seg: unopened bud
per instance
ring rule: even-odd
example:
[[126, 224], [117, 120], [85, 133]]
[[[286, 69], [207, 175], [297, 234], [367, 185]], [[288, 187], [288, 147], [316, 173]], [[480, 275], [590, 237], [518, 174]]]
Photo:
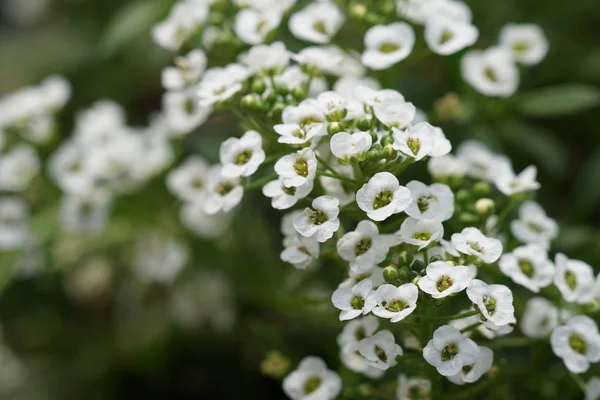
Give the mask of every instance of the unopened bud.
[[292, 96], [297, 100], [302, 100], [306, 98], [306, 91], [303, 87], [299, 86], [297, 87], [295, 87], [292, 91]]
[[495, 206], [495, 202], [492, 200], [488, 198], [482, 198], [478, 200], [477, 200], [475, 204], [475, 208], [477, 212], [481, 215], [485, 216], [489, 215], [494, 212]]
[[464, 202], [470, 199], [470, 194], [467, 190], [463, 189], [460, 189], [456, 194], [456, 199], [460, 202]]
[[356, 126], [359, 130], [364, 131], [368, 131], [370, 128], [371, 122], [369, 119], [365, 118], [361, 118], [356, 122]]
[[483, 197], [488, 196], [491, 192], [491, 188], [490, 184], [486, 182], [481, 181], [476, 183], [475, 183], [473, 187], [473, 191], [477, 197]]
[[398, 279], [399, 273], [398, 268], [394, 265], [389, 265], [383, 269], [383, 277], [386, 282], [390, 283], [395, 281]]
[[398, 257], [398, 261], [401, 266], [409, 266], [412, 262], [414, 258], [412, 253], [411, 253], [407, 251], [403, 251], [399, 253]]
[[478, 222], [480, 218], [476, 215], [471, 213], [466, 212], [459, 214], [459, 221], [463, 224], [468, 225], [472, 225]]
[[415, 260], [412, 264], [412, 269], [417, 272], [420, 272], [425, 269], [426, 266], [425, 265], [422, 261], [418, 260]]
[[252, 83], [251, 89], [253, 93], [262, 94], [266, 89], [266, 85], [263, 79], [260, 78], [256, 78]]
[[284, 102], [278, 102], [273, 105], [267, 116], [271, 119], [278, 119], [281, 115], [283, 111], [287, 106]]
[[392, 145], [394, 141], [393, 137], [389, 135], [385, 135], [381, 140], [381, 145], [385, 147], [385, 146], [390, 145]]
[[413, 275], [411, 270], [408, 266], [404, 266], [398, 270], [398, 279], [402, 282], [409, 282], [411, 279]]
[[342, 125], [338, 122], [332, 122], [328, 124], [327, 132], [331, 135], [344, 131]]
[[384, 148], [383, 155], [386, 159], [391, 160], [395, 159], [397, 156], [397, 151], [394, 149], [393, 149], [392, 145], [388, 144], [389, 145], [385, 145]]
[[262, 101], [260, 97], [257, 93], [252, 93], [246, 95], [242, 97], [241, 102], [241, 106], [246, 109], [251, 110], [258, 110], [262, 108]]

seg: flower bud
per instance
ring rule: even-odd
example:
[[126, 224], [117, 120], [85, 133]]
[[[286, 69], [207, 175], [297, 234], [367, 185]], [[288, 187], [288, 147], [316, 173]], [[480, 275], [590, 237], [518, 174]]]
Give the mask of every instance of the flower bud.
[[277, 379], [284, 377], [289, 371], [291, 366], [290, 360], [278, 351], [269, 351], [266, 356], [264, 360], [261, 362], [260, 367], [261, 372], [263, 375]]
[[338, 122], [332, 122], [328, 124], [327, 132], [331, 135], [344, 131], [342, 125]]
[[296, 86], [292, 91], [292, 96], [297, 100], [301, 100], [305, 99], [307, 95], [306, 91], [303, 87], [299, 86]]
[[366, 6], [360, 3], [356, 3], [351, 5], [350, 10], [350, 14], [354, 17], [358, 19], [360, 19], [364, 18], [368, 10]]
[[370, 128], [371, 122], [369, 119], [365, 118], [360, 118], [360, 119], [356, 121], [356, 126], [359, 130], [364, 131], [368, 131]]
[[393, 265], [389, 265], [383, 269], [383, 277], [386, 282], [389, 283], [396, 281], [398, 279], [399, 273], [398, 269], [395, 265], [391, 264]]
[[385, 147], [385, 146], [390, 145], [392, 145], [394, 141], [392, 136], [388, 135], [385, 135], [381, 140], [381, 145]]
[[242, 97], [241, 102], [241, 107], [250, 110], [259, 110], [261, 109], [263, 104], [261, 99], [259, 95], [256, 93], [252, 93], [246, 95]]
[[398, 261], [401, 266], [409, 266], [412, 262], [414, 258], [412, 253], [410, 253], [407, 251], [403, 251], [399, 253], [398, 257]]
[[397, 151], [394, 149], [393, 149], [392, 145], [389, 144], [384, 146], [383, 155], [386, 159], [391, 160], [395, 159], [397, 156]]
[[429, 259], [429, 263], [431, 263], [439, 261], [444, 261], [442, 257], [440, 256], [434, 256]]
[[281, 102], [276, 102], [268, 113], [268, 117], [271, 119], [276, 119], [280, 118], [283, 111], [287, 106], [286, 104]]
[[411, 270], [408, 266], [405, 266], [398, 270], [398, 278], [401, 282], [405, 283], [410, 281], [412, 278], [413, 274]]
[[460, 202], [464, 202], [470, 199], [470, 193], [465, 189], [460, 189], [456, 194], [456, 199]]
[[480, 215], [485, 216], [489, 215], [494, 212], [495, 206], [495, 202], [492, 200], [488, 198], [482, 198], [478, 200], [477, 200], [475, 204], [475, 208], [476, 210]]
[[278, 84], [275, 89], [277, 93], [283, 96], [286, 96], [289, 92], [289, 88], [286, 86], [282, 84]]
[[481, 181], [474, 184], [473, 189], [474, 194], [478, 197], [483, 197], [488, 196], [491, 192], [491, 188], [490, 184], [486, 182]]
[[263, 94], [266, 89], [266, 87], [265, 83], [263, 79], [257, 78], [252, 82], [251, 91], [258, 94]]
[[459, 215], [459, 221], [463, 224], [468, 225], [472, 225], [476, 224], [479, 220], [478, 216], [474, 214], [466, 212], [464, 212]]
[[412, 269], [417, 272], [420, 272], [426, 268], [426, 266], [423, 262], [419, 260], [415, 260], [412, 264]]
[[382, 153], [380, 150], [376, 149], [370, 149], [366, 154], [366, 158], [372, 160], [377, 160], [381, 159], [382, 155]]

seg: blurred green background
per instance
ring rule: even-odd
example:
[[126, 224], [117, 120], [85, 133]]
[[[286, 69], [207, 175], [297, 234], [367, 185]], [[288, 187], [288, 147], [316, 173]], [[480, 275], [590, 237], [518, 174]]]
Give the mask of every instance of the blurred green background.
[[[21, 358], [30, 371], [23, 386], [5, 395], [10, 399], [195, 399], [284, 398], [278, 381], [262, 376], [259, 366], [267, 351], [276, 349], [289, 356], [294, 364], [308, 353], [324, 357], [332, 367], [339, 364], [335, 338], [342, 326], [326, 300], [345, 272], [328, 258], [315, 271], [299, 272], [280, 261], [279, 215], [258, 192], [248, 194], [230, 232], [215, 243], [202, 242], [176, 223], [175, 203], [159, 177], [140, 193], [119, 200], [108, 233], [94, 241], [54, 235], [57, 222], [38, 221], [39, 226], [52, 234], [43, 275], [10, 281], [0, 294], [0, 318], [3, 328], [3, 341]], [[500, 2], [470, 0], [475, 22], [481, 32], [480, 45], [493, 44], [501, 27], [507, 22], [528, 22], [541, 24], [551, 43], [549, 55], [540, 65], [523, 70], [519, 97], [530, 93], [562, 111], [549, 114], [517, 105], [526, 100], [510, 100], [501, 104], [467, 92], [464, 97], [465, 106], [482, 101], [484, 105], [468, 122], [439, 122], [454, 144], [471, 137], [478, 138], [512, 157], [516, 170], [536, 163], [543, 186], [538, 198], [550, 216], [559, 219], [562, 233], [552, 249], [586, 261], [600, 271], [600, 124], [595, 90], [589, 93], [590, 106], [582, 112], [571, 112], [566, 106], [573, 90], [579, 92], [600, 86], [600, 9], [596, 0], [560, 1], [508, 0]], [[161, 108], [160, 70], [171, 62], [171, 55], [152, 43], [149, 28], [166, 14], [173, 0], [0, 0], [0, 94], [37, 82], [50, 73], [64, 74], [74, 87], [74, 96], [61, 116], [62, 136], [69, 136], [74, 112], [101, 98], [112, 98], [126, 107], [129, 124], [147, 124], [149, 114]], [[141, 287], [131, 280], [128, 263], [135, 236], [148, 231], [168, 232], [188, 244], [194, 256], [173, 290], [158, 286]], [[399, 90], [419, 107], [430, 111], [436, 99], [464, 86], [455, 74], [458, 58], [432, 57], [402, 68], [396, 79]], [[554, 398], [558, 390], [564, 391], [566, 398], [581, 398], [572, 382], [564, 382], [566, 368], [545, 348], [531, 348], [531, 354], [507, 354], [515, 369], [531, 356], [544, 375], [539, 382], [497, 383], [492, 393], [479, 398]], [[192, 308], [201, 310], [200, 325], [186, 326], [174, 320], [171, 309], [176, 292], [197, 275], [226, 282], [223, 302], [213, 301], [220, 296], [202, 296], [211, 290], [201, 285], [192, 289], [198, 296]], [[218, 143], [236, 132], [236, 124], [217, 115], [184, 141], [184, 154], [199, 153], [216, 162]], [[88, 283], [85, 275], [77, 272], [92, 263], [109, 263], [111, 275], [101, 286]], [[233, 326], [220, 329], [203, 324], [210, 314], [234, 312]], [[26, 3], [43, 5], [38, 15], [27, 15]], [[545, 87], [563, 88], [546, 96], [536, 91]], [[0, 268], [12, 268], [6, 255], [0, 254]], [[325, 299], [325, 306], [311, 306], [314, 299]], [[47, 213], [55, 217], [50, 203]]]

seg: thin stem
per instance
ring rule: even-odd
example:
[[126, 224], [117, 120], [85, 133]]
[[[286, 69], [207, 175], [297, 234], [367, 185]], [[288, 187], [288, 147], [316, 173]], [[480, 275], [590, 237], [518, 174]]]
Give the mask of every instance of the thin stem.
[[345, 176], [335, 173], [329, 173], [321, 171], [317, 171], [317, 175], [325, 176], [333, 178], [340, 180], [346, 181], [351, 183], [355, 184], [358, 183], [354, 180]]
[[510, 213], [518, 203], [514, 198], [510, 198], [509, 203], [507, 204], [499, 215], [495, 225], [498, 227], [503, 223]]
[[352, 161], [352, 167], [354, 172], [355, 178], [357, 181], [362, 182], [363, 178], [363, 173], [358, 161], [354, 161], [353, 163]]
[[449, 316], [434, 316], [416, 315], [414, 316], [425, 320], [443, 320], [447, 321], [461, 319], [480, 314], [479, 313], [479, 310], [472, 310], [474, 311], [464, 312], [466, 313], [457, 314]]
[[424, 248], [422, 252], [423, 252], [424, 262], [424, 263], [426, 267], [429, 263], [429, 259], [428, 252], [427, 248]]
[[397, 175], [403, 172], [411, 165], [415, 162], [413, 158], [408, 158], [402, 162], [391, 167], [388, 171], [394, 175]]
[[337, 171], [332, 167], [322, 158], [318, 155], [315, 154], [317, 161], [323, 165], [323, 167], [333, 173], [337, 174]]
[[460, 330], [461, 333], [463, 333], [471, 331], [476, 329], [483, 324], [480, 322], [476, 322]]
[[580, 376], [572, 372], [570, 372], [570, 375], [574, 381], [583, 392], [585, 392], [587, 388], [587, 386], [586, 384]]

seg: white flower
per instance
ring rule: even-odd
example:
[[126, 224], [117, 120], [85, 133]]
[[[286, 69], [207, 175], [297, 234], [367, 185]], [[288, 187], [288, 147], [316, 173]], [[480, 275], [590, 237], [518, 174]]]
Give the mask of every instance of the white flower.
[[486, 320], [497, 326], [502, 326], [513, 323], [515, 310], [513, 304], [513, 296], [511, 290], [507, 287], [503, 285], [489, 285], [482, 281], [477, 279], [473, 279], [467, 288], [467, 295]]
[[496, 177], [495, 182], [496, 187], [504, 194], [508, 196], [532, 190], [537, 190], [542, 186], [536, 181], [537, 169], [535, 166], [529, 166], [518, 175], [516, 177], [512, 171], [512, 170]]
[[205, 122], [212, 111], [211, 107], [203, 107], [198, 105], [194, 87], [186, 90], [165, 92], [162, 99], [163, 111], [166, 125], [174, 136], [184, 135], [199, 127]]
[[247, 52], [239, 56], [239, 61], [249, 68], [250, 73], [268, 73], [282, 71], [288, 66], [291, 55], [287, 50], [283, 42], [278, 41], [267, 45], [258, 45], [254, 46]]
[[430, 380], [423, 378], [414, 377], [410, 378], [403, 374], [399, 374], [396, 392], [396, 396], [397, 400], [430, 400], [430, 396], [432, 385]]
[[313, 181], [316, 174], [317, 166], [317, 161], [315, 153], [309, 148], [305, 148], [296, 153], [284, 156], [275, 163], [274, 167], [275, 171], [282, 179], [283, 184], [287, 187], [298, 187], [304, 185], [309, 181]]
[[389, 319], [393, 323], [401, 321], [409, 315], [415, 310], [418, 297], [418, 287], [412, 283], [407, 283], [397, 287], [390, 284], [381, 285], [375, 292], [371, 294], [367, 301], [371, 303], [369, 308], [372, 308], [372, 313], [381, 318]]
[[279, 26], [282, 16], [281, 12], [275, 9], [261, 10], [250, 8], [244, 8], [236, 16], [234, 26], [234, 30], [237, 36], [244, 42], [251, 45], [259, 44], [264, 42], [268, 34]]
[[367, 337], [371, 337], [377, 330], [379, 326], [379, 319], [372, 315], [368, 315], [358, 319], [355, 319], [346, 323], [340, 335], [338, 335], [337, 340], [339, 347], [345, 350], [357, 350], [361, 340]]
[[339, 229], [340, 223], [338, 218], [339, 212], [339, 200], [328, 196], [319, 196], [312, 203], [312, 208], [305, 208], [304, 212], [294, 219], [294, 226], [298, 233], [306, 237], [311, 237], [320, 242], [324, 242], [331, 238], [335, 232]]
[[207, 214], [214, 215], [221, 211], [226, 212], [231, 210], [240, 203], [243, 197], [244, 191], [239, 178], [227, 178], [222, 175], [221, 165], [217, 165], [210, 168], [208, 179], [206, 200], [203, 203], [203, 209]]
[[242, 176], [247, 177], [255, 173], [265, 158], [265, 153], [262, 148], [262, 137], [258, 132], [251, 130], [245, 132], [241, 138], [229, 138], [223, 142], [220, 147], [220, 159], [222, 166], [222, 176], [233, 178]]
[[437, 369], [440, 374], [444, 376], [453, 376], [460, 372], [464, 366], [473, 364], [476, 361], [480, 351], [476, 343], [470, 339], [462, 336], [460, 331], [448, 325], [444, 325], [434, 331], [433, 337], [423, 350], [423, 356], [426, 361]]
[[418, 250], [422, 250], [431, 244], [438, 241], [443, 238], [444, 229], [442, 223], [435, 220], [423, 219], [419, 220], [409, 217], [402, 223], [399, 233], [398, 231], [399, 237], [402, 242], [418, 246]]
[[387, 99], [374, 106], [374, 113], [377, 119], [386, 126], [401, 129], [408, 127], [414, 119], [416, 112], [416, 107], [411, 103], [406, 101], [402, 98], [394, 98], [390, 99]]
[[304, 101], [296, 106], [289, 106], [285, 108], [282, 114], [282, 122], [285, 124], [294, 124], [304, 126], [315, 124], [320, 124], [324, 130], [323, 135], [326, 135], [326, 117], [322, 107], [314, 101]]
[[289, 21], [289, 29], [294, 36], [300, 39], [315, 43], [322, 44], [329, 42], [339, 30], [344, 22], [345, 16], [338, 7], [333, 3], [327, 0], [310, 3], [308, 6], [292, 15]]
[[549, 45], [548, 41], [543, 31], [538, 25], [532, 24], [507, 24], [502, 29], [500, 33], [499, 40], [500, 44], [510, 49], [513, 57], [517, 62], [528, 65], [533, 65], [539, 63], [546, 55], [548, 51]]
[[293, 226], [293, 222], [296, 217], [302, 213], [302, 210], [294, 210], [284, 214], [281, 220], [280, 229], [281, 233], [286, 237], [293, 236], [297, 236], [297, 232]]
[[132, 263], [133, 268], [136, 275], [139, 279], [145, 282], [155, 282], [168, 284], [172, 283], [189, 259], [189, 253], [187, 248], [181, 243], [171, 238], [166, 238], [155, 235], [151, 235], [141, 239], [136, 243], [134, 257]]
[[396, 240], [390, 235], [380, 235], [376, 224], [369, 220], [365, 220], [359, 222], [355, 230], [347, 233], [337, 241], [337, 251], [341, 258], [350, 262], [350, 266], [353, 271], [360, 272], [368, 270], [374, 265], [378, 264], [384, 261], [389, 251], [390, 247], [396, 244]]
[[428, 20], [425, 27], [425, 39], [429, 48], [436, 53], [442, 55], [448, 55], [453, 54], [465, 48], [474, 44], [477, 40], [479, 36], [479, 31], [475, 26], [467, 22], [459, 21], [453, 18], [442, 16], [437, 16]]
[[359, 353], [368, 360], [369, 364], [378, 369], [385, 370], [389, 369], [397, 364], [396, 357], [401, 356], [403, 353], [402, 349], [395, 341], [394, 335], [389, 330], [384, 330], [378, 332], [372, 336], [361, 340], [359, 344]]
[[21, 191], [27, 188], [32, 180], [40, 172], [40, 160], [34, 148], [28, 145], [22, 144], [18, 144], [8, 152], [0, 155], [0, 190], [15, 192]]
[[232, 0], [239, 8], [248, 7], [253, 8], [261, 10], [272, 9], [276, 9], [282, 13], [293, 7], [297, 0]]
[[176, 3], [171, 9], [170, 13], [166, 19], [153, 27], [152, 34], [153, 40], [161, 47], [174, 51], [179, 49], [203, 23], [207, 21], [209, 14], [209, 3], [200, 0], [183, 0]]
[[179, 212], [179, 219], [183, 225], [197, 236], [204, 239], [215, 239], [223, 235], [230, 227], [232, 220], [232, 215], [224, 212], [219, 212], [215, 214], [209, 214], [204, 211], [203, 203], [191, 202], [189, 203], [184, 203]]
[[321, 123], [312, 123], [304, 125], [294, 124], [279, 124], [274, 126], [273, 129], [281, 136], [277, 139], [279, 143], [290, 144], [303, 144], [325, 135], [327, 134], [326, 125]]
[[404, 22], [396, 22], [388, 25], [377, 25], [370, 28], [365, 35], [364, 42], [366, 50], [363, 53], [361, 59], [364, 65], [375, 70], [383, 70], [405, 59], [412, 51], [416, 40], [413, 28], [408, 24]]
[[358, 131], [352, 134], [344, 132], [340, 132], [332, 136], [330, 141], [331, 151], [333, 155], [340, 159], [348, 159], [359, 154], [368, 151], [371, 147], [373, 141], [369, 132]]
[[383, 277], [382, 270], [380, 267], [373, 265], [371, 268], [363, 272], [353, 271], [351, 268], [348, 272], [348, 278], [339, 284], [338, 287], [351, 287], [362, 281], [367, 279], [371, 281], [372, 289], [375, 289], [385, 283], [385, 281]]
[[585, 399], [583, 400], [599, 400], [600, 398], [600, 378], [598, 377], [592, 377], [587, 383], [585, 393]]
[[597, 326], [593, 319], [587, 316], [579, 315], [568, 320], [565, 326], [561, 326], [554, 329], [550, 339], [553, 351], [558, 357], [562, 358], [567, 368], [572, 372], [577, 374], [586, 372], [590, 367], [590, 363], [595, 363], [600, 361], [600, 334]]
[[362, 374], [371, 379], [378, 379], [382, 377], [385, 373], [383, 370], [373, 367], [371, 363], [356, 350], [341, 348], [340, 351], [340, 359], [343, 365], [350, 370], [358, 373]]
[[74, 194], [68, 194], [62, 198], [61, 207], [61, 227], [65, 232], [75, 234], [98, 234], [103, 232], [109, 217], [110, 199], [103, 195], [94, 195], [82, 196]]
[[509, 50], [503, 47], [491, 47], [486, 50], [472, 50], [463, 56], [461, 66], [462, 75], [464, 80], [479, 92], [487, 96], [508, 97], [514, 94], [518, 87], [520, 78], [518, 69]]
[[502, 244], [498, 239], [486, 237], [479, 229], [471, 227], [462, 229], [461, 233], [456, 233], [451, 236], [451, 241], [457, 251], [466, 255], [473, 256], [485, 263], [489, 264], [493, 263], [499, 259], [503, 249]]
[[340, 321], [350, 320], [367, 313], [371, 311], [368, 307], [367, 300], [372, 291], [372, 283], [371, 279], [364, 279], [351, 287], [340, 285], [333, 293], [331, 299], [334, 306], [341, 311], [339, 315]]
[[540, 289], [546, 287], [551, 284], [555, 273], [553, 264], [548, 259], [547, 252], [545, 248], [539, 245], [533, 244], [522, 246], [514, 249], [512, 253], [505, 254], [500, 258], [499, 265], [500, 270], [506, 275], [510, 277], [514, 282], [525, 287], [533, 292], [538, 293]]
[[467, 383], [473, 383], [479, 380], [483, 375], [489, 371], [493, 364], [494, 356], [492, 350], [487, 347], [481, 346], [479, 348], [479, 354], [473, 364], [464, 366], [458, 374], [447, 377], [450, 381], [458, 385], [463, 385]]
[[161, 78], [163, 87], [167, 90], [180, 90], [199, 81], [206, 68], [207, 60], [205, 53], [200, 49], [194, 49], [184, 56], [177, 56], [175, 59], [175, 67], [170, 66], [163, 69]]
[[[442, 157], [448, 155], [452, 149], [452, 145], [450, 141], [446, 137], [441, 128], [437, 127], [433, 127], [434, 135], [434, 144], [433, 149], [427, 154], [431, 157]], [[417, 113], [417, 115], [413, 121], [413, 125], [414, 124], [427, 121], [419, 121], [420, 117]]]
[[295, 61], [302, 66], [303, 66], [314, 75], [319, 75], [325, 73], [333, 73], [338, 65], [342, 61], [342, 57], [338, 55], [332, 55], [328, 49], [324, 47], [311, 46], [303, 49], [297, 54], [292, 56]]
[[271, 198], [271, 204], [274, 209], [283, 210], [288, 209], [296, 204], [301, 199], [307, 196], [312, 192], [314, 184], [313, 181], [308, 181], [304, 184], [298, 187], [286, 187], [283, 183], [283, 179], [279, 177], [279, 179], [269, 182], [263, 186], [262, 191], [265, 196]]
[[556, 272], [554, 279], [554, 284], [560, 291], [564, 299], [568, 302], [572, 302], [580, 304], [584, 304], [592, 301], [594, 297], [594, 293], [595, 279], [592, 267], [583, 261], [569, 259], [563, 253], [558, 253], [555, 258]]
[[335, 83], [333, 87], [334, 91], [348, 98], [352, 97], [357, 87], [366, 87], [377, 91], [380, 87], [380, 83], [375, 79], [371, 77], [344, 75], [339, 78]]
[[405, 99], [403, 95], [397, 91], [392, 89], [382, 89], [380, 90], [371, 88], [364, 86], [359, 86], [355, 88], [353, 93], [354, 97], [363, 103], [367, 106], [376, 108], [385, 104], [389, 102], [405, 102]]
[[394, 139], [393, 148], [412, 158], [417, 162], [429, 154], [434, 148], [436, 135], [434, 127], [426, 122], [422, 122], [403, 130], [393, 128], [393, 137]]
[[486, 146], [479, 142], [473, 140], [469, 140], [462, 143], [459, 147], [457, 151], [459, 158], [468, 165], [467, 174], [475, 178], [493, 182], [498, 176], [512, 172], [512, 168], [510, 160], [504, 156], [496, 154], [489, 150]]
[[332, 197], [336, 198], [340, 201], [340, 205], [343, 206], [352, 203], [355, 199], [355, 194], [354, 190], [350, 189], [344, 187], [342, 181], [336, 178], [325, 176], [320, 176], [319, 180], [326, 194]]
[[527, 336], [533, 338], [542, 338], [547, 336], [559, 325], [559, 311], [550, 301], [542, 297], [534, 297], [529, 300], [526, 305], [522, 316], [520, 319], [520, 327], [522, 332]]
[[324, 91], [326, 92], [320, 93], [314, 103], [318, 107], [319, 107], [329, 122], [336, 121], [340, 121], [354, 118], [362, 115], [362, 105], [357, 100], [349, 99], [333, 91]]
[[368, 183], [363, 185], [357, 192], [356, 199], [359, 208], [367, 213], [368, 217], [375, 221], [383, 221], [392, 215], [404, 211], [412, 202], [410, 190], [405, 187], [400, 185], [398, 180], [395, 176], [388, 172], [378, 172], [369, 179]]
[[548, 248], [551, 241], [555, 239], [558, 235], [558, 225], [553, 219], [549, 218], [541, 206], [537, 203], [533, 201], [526, 201], [519, 207], [519, 219], [511, 221], [511, 233], [519, 240], [526, 243], [536, 243]]
[[460, 177], [466, 175], [468, 168], [467, 163], [462, 159], [453, 155], [444, 155], [446, 156], [431, 158], [428, 163], [428, 172], [435, 178]]
[[454, 194], [450, 188], [446, 185], [437, 183], [428, 186], [419, 181], [411, 181], [406, 186], [411, 192], [413, 203], [405, 210], [406, 214], [415, 219], [427, 219], [436, 220], [442, 222], [451, 218], [454, 213]]
[[27, 224], [28, 210], [25, 203], [21, 200], [15, 197], [0, 197], [0, 250], [12, 250], [23, 246], [29, 235], [29, 229]]
[[303, 359], [296, 370], [292, 371], [283, 381], [283, 390], [290, 399], [295, 400], [332, 400], [336, 398], [341, 391], [342, 383], [340, 378], [333, 370], [328, 370], [326, 365], [323, 360], [317, 357], [310, 356]]
[[418, 281], [419, 288], [424, 292], [430, 294], [434, 299], [443, 298], [447, 296], [464, 290], [470, 283], [472, 279], [468, 267], [459, 265], [455, 266], [445, 261], [435, 261], [427, 266], [426, 271], [426, 275]]
[[316, 240], [296, 235], [284, 238], [284, 245], [285, 249], [281, 253], [280, 257], [282, 261], [292, 264], [296, 268], [301, 270], [305, 269], [313, 262], [318, 259], [320, 252], [319, 244]]
[[215, 67], [207, 70], [204, 76], [198, 85], [197, 91], [197, 95], [199, 99], [199, 103], [201, 107], [207, 107], [217, 103], [222, 102], [227, 100], [242, 89], [242, 82], [248, 78], [249, 73], [248, 69], [240, 64], [233, 63], [223, 67]]
[[189, 202], [202, 202], [207, 194], [208, 180], [209, 172], [210, 168], [207, 162], [201, 156], [189, 156], [182, 164], [168, 174], [166, 180], [166, 184], [169, 191], [180, 199]]

